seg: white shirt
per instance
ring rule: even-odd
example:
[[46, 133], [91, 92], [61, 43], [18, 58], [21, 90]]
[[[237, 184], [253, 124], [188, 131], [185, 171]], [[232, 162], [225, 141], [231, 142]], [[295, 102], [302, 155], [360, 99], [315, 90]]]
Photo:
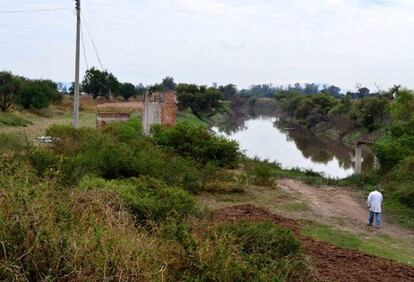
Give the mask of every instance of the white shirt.
[[383, 197], [381, 193], [377, 191], [374, 191], [370, 193], [367, 200], [367, 204], [370, 209], [371, 212], [380, 213], [381, 213], [381, 206], [383, 199]]

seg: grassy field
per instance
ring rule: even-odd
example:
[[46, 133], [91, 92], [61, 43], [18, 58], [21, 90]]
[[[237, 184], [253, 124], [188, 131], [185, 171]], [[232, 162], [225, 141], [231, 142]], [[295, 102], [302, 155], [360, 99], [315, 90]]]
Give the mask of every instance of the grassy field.
[[319, 224], [310, 224], [302, 230], [303, 235], [311, 237], [321, 241], [325, 241], [344, 248], [357, 250], [363, 253], [390, 259], [404, 264], [413, 265], [414, 263], [413, 241], [401, 240], [384, 235], [372, 236], [367, 236], [364, 234], [352, 234], [339, 230], [327, 225]]
[[[73, 115], [70, 113], [61, 113], [50, 116], [45, 116], [39, 115], [32, 113], [19, 113], [20, 119], [27, 121], [20, 126], [12, 126], [4, 124], [5, 123], [0, 124], [0, 133], [22, 133], [26, 135], [30, 139], [28, 140], [33, 140], [37, 137], [42, 136], [45, 132], [47, 128], [54, 124], [65, 125], [69, 125], [73, 123]], [[90, 112], [80, 112], [80, 127], [92, 127], [96, 126], [96, 113]], [[17, 114], [12, 114], [8, 113], [5, 115], [12, 116], [12, 115], [17, 116]]]
[[201, 126], [199, 125], [207, 126], [207, 123], [198, 118], [190, 109], [186, 109], [188, 110], [180, 111], [177, 114], [177, 122], [186, 122], [194, 126]]
[[[43, 135], [47, 128], [54, 124], [63, 125], [69, 125], [73, 123], [72, 104], [72, 97], [65, 97], [61, 103], [56, 105], [52, 105], [46, 109], [34, 111], [19, 109], [5, 113], [0, 113], [0, 133], [14, 133], [16, 132], [25, 134], [31, 140]], [[133, 113], [131, 117], [136, 117], [142, 113], [142, 102], [134, 100], [127, 102], [113, 100], [109, 101], [101, 100], [94, 100], [90, 97], [82, 96], [80, 100], [80, 127], [96, 127], [96, 115], [97, 111], [103, 112], [108, 111], [119, 111]]]

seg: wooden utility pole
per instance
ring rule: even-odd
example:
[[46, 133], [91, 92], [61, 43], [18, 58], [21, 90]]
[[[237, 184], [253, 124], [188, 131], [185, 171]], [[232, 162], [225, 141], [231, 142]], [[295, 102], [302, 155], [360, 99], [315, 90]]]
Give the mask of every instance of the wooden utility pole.
[[76, 2], [77, 25], [76, 36], [76, 47], [75, 68], [75, 75], [74, 96], [74, 127], [77, 128], [79, 127], [79, 102], [80, 88], [79, 84], [80, 60], [80, 39], [81, 17], [81, 5], [80, 0], [75, 0]]

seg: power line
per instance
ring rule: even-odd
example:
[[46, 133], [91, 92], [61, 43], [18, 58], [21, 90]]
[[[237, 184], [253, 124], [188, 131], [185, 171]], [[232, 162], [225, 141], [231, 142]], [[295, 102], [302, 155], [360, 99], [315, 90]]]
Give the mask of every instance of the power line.
[[81, 28], [81, 38], [83, 49], [84, 58], [87, 69], [89, 69], [89, 66], [87, 58], [85, 43], [84, 38], [84, 34], [83, 29], [81, 24], [80, 30]]
[[90, 39], [96, 55], [97, 59], [102, 70], [103, 72], [104, 70], [104, 69], [99, 53], [97, 49], [93, 38], [89, 28], [88, 26], [83, 12], [81, 11], [82, 16], [83, 20], [83, 22], [85, 25], [87, 32], [88, 35]]
[[27, 13], [37, 13], [48, 12], [52, 12], [66, 10], [74, 10], [71, 8], [50, 8], [48, 9], [41, 9], [23, 10], [0, 10], [0, 14], [10, 14]]

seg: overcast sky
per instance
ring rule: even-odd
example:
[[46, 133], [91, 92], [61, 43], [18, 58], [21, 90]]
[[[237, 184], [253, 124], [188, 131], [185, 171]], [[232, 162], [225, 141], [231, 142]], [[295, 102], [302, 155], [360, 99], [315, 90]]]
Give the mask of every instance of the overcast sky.
[[[177, 82], [190, 82], [209, 85], [214, 81], [220, 84], [233, 83], [241, 88], [260, 83], [286, 84], [297, 82], [313, 82], [334, 84], [347, 89], [353, 89], [358, 82], [373, 89], [375, 83], [385, 88], [399, 83], [414, 89], [414, 0], [406, 0], [157, 0], [82, 0], [85, 16], [105, 68], [111, 71], [122, 81], [149, 84], [160, 81], [164, 76], [173, 76]], [[45, 13], [0, 14], [0, 68], [33, 78], [50, 78], [57, 81], [72, 81], [74, 76], [75, 18], [72, 9]], [[11, 10], [27, 10], [43, 8], [73, 8], [74, 0], [0, 0], [0, 11]], [[89, 65], [99, 66], [94, 51], [85, 31], [86, 55]], [[82, 55], [82, 72], [87, 68]]]

